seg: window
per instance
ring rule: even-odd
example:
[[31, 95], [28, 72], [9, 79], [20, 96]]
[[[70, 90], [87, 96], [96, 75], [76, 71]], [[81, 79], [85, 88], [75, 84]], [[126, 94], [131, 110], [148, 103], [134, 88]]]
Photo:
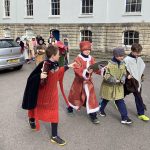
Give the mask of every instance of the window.
[[30, 39], [34, 36], [34, 33], [32, 29], [26, 29], [26, 36], [29, 40]]
[[9, 17], [10, 15], [10, 0], [4, 0], [4, 11], [5, 17]]
[[4, 31], [4, 37], [6, 38], [7, 37], [11, 37], [11, 33], [10, 29], [6, 28], [7, 29], [4, 29], [3, 33]]
[[60, 15], [60, 0], [51, 0], [51, 15]]
[[132, 45], [134, 43], [139, 43], [139, 32], [135, 31], [128, 31], [124, 32], [124, 45]]
[[14, 40], [10, 39], [4, 39], [0, 40], [0, 48], [6, 48], [15, 47], [19, 47], [18, 42], [17, 44]]
[[33, 0], [26, 0], [26, 4], [27, 12], [27, 16], [33, 16]]
[[93, 0], [82, 0], [82, 14], [92, 14], [93, 12]]
[[141, 1], [143, 0], [126, 0], [126, 12], [141, 12], [141, 4], [142, 2]]
[[81, 33], [81, 41], [88, 41], [92, 42], [92, 32], [88, 30], [82, 30]]

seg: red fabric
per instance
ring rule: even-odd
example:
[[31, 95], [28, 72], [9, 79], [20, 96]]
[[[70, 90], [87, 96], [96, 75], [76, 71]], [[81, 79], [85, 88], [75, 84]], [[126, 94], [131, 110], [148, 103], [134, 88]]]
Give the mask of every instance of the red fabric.
[[69, 103], [67, 98], [64, 92], [63, 81], [63, 76], [62, 76], [59, 81], [60, 88], [65, 101], [67, 105], [68, 107], [69, 105]]
[[84, 41], [80, 42], [80, 50], [82, 51], [87, 50], [91, 50], [91, 43], [88, 41]]
[[53, 72], [49, 71], [47, 79], [47, 81], [46, 85], [42, 86], [39, 87], [38, 97], [37, 104], [36, 108], [32, 110], [29, 110], [28, 113], [29, 118], [35, 118], [36, 122], [37, 131], [40, 128], [38, 120], [41, 120], [47, 122], [58, 123], [59, 119], [58, 108], [58, 90], [57, 83], [58, 81], [63, 79], [65, 69], [63, 68], [65, 67], [61, 67], [58, 71]]
[[59, 41], [57, 41], [56, 45], [59, 49], [60, 54], [65, 54], [66, 49], [67, 51], [65, 44], [64, 46], [63, 42]]
[[57, 41], [56, 45], [60, 48], [64, 48], [66, 46], [62, 43], [64, 42], [58, 41]]
[[[75, 59], [75, 63], [76, 61], [78, 65], [77, 64], [74, 70], [75, 74], [75, 77], [71, 88], [70, 91], [68, 99], [70, 103], [74, 106], [78, 106], [80, 110], [80, 107], [84, 105], [86, 99], [86, 95], [84, 87], [85, 84], [87, 84], [89, 92], [89, 101], [88, 106], [89, 104], [89, 109], [93, 109], [97, 108], [99, 104], [98, 105], [98, 101], [97, 101], [95, 92], [94, 87], [91, 76], [89, 80], [86, 80], [84, 79], [82, 74], [83, 74], [84, 69], [86, 69], [86, 61], [85, 61], [80, 57], [79, 56]], [[92, 57], [89, 65], [91, 65], [95, 63], [94, 57], [93, 59]]]

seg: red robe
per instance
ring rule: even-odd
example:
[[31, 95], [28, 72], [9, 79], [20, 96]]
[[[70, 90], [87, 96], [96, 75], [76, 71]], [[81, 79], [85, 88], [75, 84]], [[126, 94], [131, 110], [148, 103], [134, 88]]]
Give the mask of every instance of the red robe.
[[78, 66], [74, 68], [75, 76], [75, 77], [70, 91], [68, 99], [69, 103], [69, 105], [75, 109], [80, 109], [80, 107], [84, 105], [86, 100], [86, 104], [87, 114], [97, 112], [99, 110], [99, 106], [98, 101], [97, 101], [95, 92], [94, 87], [92, 80], [92, 78], [90, 75], [90, 79], [87, 79], [87, 68], [91, 65], [95, 63], [95, 62], [94, 58], [89, 55], [89, 58], [85, 58], [80, 54], [75, 58], [75, 62], [77, 62]]
[[64, 72], [65, 70], [63, 66], [56, 71], [49, 71], [47, 79], [47, 81], [46, 85], [40, 85], [38, 93], [38, 96], [36, 108], [28, 111], [28, 114], [29, 118], [35, 118], [36, 122], [36, 128], [38, 131], [40, 127], [39, 123], [39, 120], [46, 121], [44, 122], [58, 123], [59, 119], [58, 108], [58, 89], [57, 85], [58, 81], [62, 80], [63, 76], [64, 76]]

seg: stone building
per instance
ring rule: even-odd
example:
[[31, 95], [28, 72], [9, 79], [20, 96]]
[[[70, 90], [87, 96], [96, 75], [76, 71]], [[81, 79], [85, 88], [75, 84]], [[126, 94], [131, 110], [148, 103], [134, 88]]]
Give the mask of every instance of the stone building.
[[144, 49], [143, 53], [150, 56], [150, 20], [149, 9], [150, 1], [146, 0], [41, 0], [0, 0], [0, 37], [10, 37], [15, 38], [19, 36], [26, 36], [29, 38], [32, 36], [40, 35], [44, 38], [46, 43], [51, 33], [53, 34], [57, 40], [68, 40], [70, 49], [70, 52], [75, 53], [78, 48], [79, 42], [83, 40], [89, 40], [92, 42], [94, 51], [92, 52], [98, 56], [103, 52], [111, 52], [114, 47], [119, 46], [125, 47], [127, 51], [130, 49], [132, 43], [135, 42], [141, 43]]

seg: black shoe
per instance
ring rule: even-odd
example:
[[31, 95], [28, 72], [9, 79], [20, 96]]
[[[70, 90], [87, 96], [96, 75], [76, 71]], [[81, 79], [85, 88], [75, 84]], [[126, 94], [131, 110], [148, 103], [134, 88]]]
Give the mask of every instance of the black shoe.
[[51, 137], [51, 141], [52, 143], [56, 143], [60, 145], [61, 146], [63, 146], [67, 143], [58, 136], [54, 136], [56, 137]]
[[103, 111], [99, 111], [99, 115], [103, 117], [106, 117], [106, 113]]
[[132, 120], [128, 118], [124, 120], [121, 120], [121, 123], [124, 124], [131, 124], [132, 122]]
[[99, 124], [100, 122], [97, 117], [93, 118], [90, 118], [92, 123], [95, 124]]
[[67, 113], [70, 115], [74, 114], [73, 113], [73, 108], [70, 106], [65, 109], [67, 109]]
[[33, 56], [32, 61], [35, 61], [35, 58]]
[[35, 130], [36, 128], [35, 119], [33, 118], [29, 118], [29, 122], [31, 129]]

